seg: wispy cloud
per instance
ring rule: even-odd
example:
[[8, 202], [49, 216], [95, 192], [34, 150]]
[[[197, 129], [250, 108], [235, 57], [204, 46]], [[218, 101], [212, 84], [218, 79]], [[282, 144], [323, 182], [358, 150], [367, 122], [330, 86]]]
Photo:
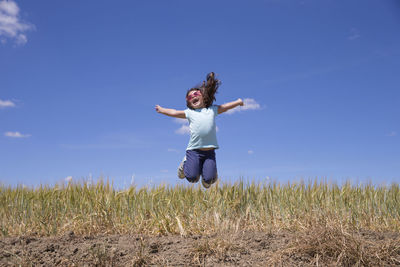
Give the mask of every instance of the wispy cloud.
[[264, 84], [270, 86], [271, 84], [275, 84], [300, 80], [313, 78], [313, 77], [327, 74], [344, 69], [346, 68], [342, 67], [318, 67], [320, 68], [316, 68], [308, 70], [302, 71], [303, 72], [285, 74], [282, 76], [275, 77], [270, 79], [264, 80]]
[[359, 30], [356, 28], [351, 28], [350, 31], [350, 33], [348, 37], [348, 40], [352, 41], [360, 38], [361, 36]]
[[3, 134], [7, 137], [14, 138], [27, 138], [31, 136], [30, 134], [22, 134], [19, 132], [6, 132]]
[[35, 28], [32, 24], [24, 22], [20, 20], [19, 15], [20, 10], [18, 6], [15, 1], [9, 0], [2, 0], [0, 3], [0, 39], [2, 43], [5, 43], [7, 39], [13, 39], [17, 44], [22, 45], [26, 43], [27, 41], [26, 31], [31, 30]]
[[253, 150], [248, 150], [248, 154], [250, 155], [255, 153], [254, 152]]
[[112, 133], [106, 133], [99, 136], [92, 137], [89, 143], [73, 144], [68, 144], [64, 143], [59, 145], [63, 148], [74, 150], [107, 149], [136, 149], [145, 148], [151, 145], [145, 137], [139, 136], [135, 134], [129, 133], [121, 133], [116, 132]]
[[186, 134], [190, 134], [190, 130], [189, 125], [182, 125], [180, 128], [175, 131], [178, 134], [182, 134], [182, 135]]
[[172, 148], [168, 148], [167, 151], [170, 152], [178, 153], [181, 152], [177, 149]]
[[15, 103], [9, 100], [1, 100], [0, 98], [0, 108], [14, 107], [16, 106]]
[[242, 101], [244, 102], [244, 106], [239, 106], [233, 109], [227, 111], [226, 113], [228, 114], [232, 114], [236, 112], [239, 112], [249, 110], [257, 110], [261, 109], [261, 105], [254, 99], [250, 98], [246, 98]]
[[183, 135], [186, 134], [190, 134], [190, 132], [189, 123], [187, 119], [181, 119], [177, 118], [173, 120], [176, 123], [181, 124], [181, 127], [175, 131], [175, 133]]
[[389, 132], [391, 133], [386, 134], [386, 136], [392, 137], [397, 136], [397, 132], [393, 131]]

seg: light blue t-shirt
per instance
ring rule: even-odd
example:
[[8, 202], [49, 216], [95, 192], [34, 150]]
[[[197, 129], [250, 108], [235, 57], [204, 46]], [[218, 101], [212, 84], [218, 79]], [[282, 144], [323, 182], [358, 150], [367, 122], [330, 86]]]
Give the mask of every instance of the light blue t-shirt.
[[189, 108], [184, 111], [187, 118], [189, 122], [190, 134], [190, 140], [186, 150], [190, 150], [204, 148], [219, 148], [217, 141], [216, 134], [216, 127], [215, 118], [218, 113], [218, 105], [213, 105], [208, 108], [195, 109], [195, 110]]

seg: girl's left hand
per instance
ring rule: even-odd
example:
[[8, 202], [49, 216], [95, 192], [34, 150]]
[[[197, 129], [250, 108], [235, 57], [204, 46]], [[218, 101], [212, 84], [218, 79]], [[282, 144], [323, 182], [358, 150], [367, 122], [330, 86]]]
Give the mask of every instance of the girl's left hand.
[[243, 106], [244, 104], [243, 100], [240, 98], [238, 100], [240, 106]]

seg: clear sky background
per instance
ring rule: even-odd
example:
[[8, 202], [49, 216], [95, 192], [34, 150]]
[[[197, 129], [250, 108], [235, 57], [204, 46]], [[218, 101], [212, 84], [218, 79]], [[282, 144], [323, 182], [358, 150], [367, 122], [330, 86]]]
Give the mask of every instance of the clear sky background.
[[216, 97], [219, 104], [240, 98], [246, 99], [247, 109], [217, 116], [219, 149], [217, 153], [218, 172], [222, 181], [236, 181], [241, 178], [258, 181], [270, 180], [282, 182], [324, 178], [338, 182], [349, 179], [354, 182], [371, 181], [376, 184], [398, 182], [400, 177], [400, 2], [395, 0], [268, 0], [234, 1], [230, 0], [192, 1], [183, 0], [109, 1], [0, 0], [0, 182], [7, 185], [28, 185], [51, 184], [68, 180], [111, 178], [118, 187], [129, 186], [133, 175], [136, 185], [183, 183], [176, 177], [177, 168], [184, 155], [189, 137], [182, 122], [157, 113], [154, 108], [156, 104], [170, 108], [185, 109], [185, 94], [188, 89], [202, 81], [210, 70], [216, 72], [222, 84]]

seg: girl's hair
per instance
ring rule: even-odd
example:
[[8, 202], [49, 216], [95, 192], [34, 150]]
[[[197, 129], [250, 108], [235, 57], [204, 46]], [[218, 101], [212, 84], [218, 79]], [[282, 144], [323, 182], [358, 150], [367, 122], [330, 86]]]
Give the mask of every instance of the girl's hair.
[[[188, 96], [191, 91], [197, 90], [201, 91], [203, 98], [204, 103], [206, 108], [209, 108], [213, 103], [216, 99], [215, 100], [215, 95], [221, 83], [221, 81], [215, 78], [215, 76], [214, 72], [209, 72], [211, 73], [207, 74], [206, 79], [208, 81], [203, 81], [201, 85], [196, 86], [188, 90], [186, 94], [186, 98]], [[193, 109], [189, 101], [187, 99], [187, 107]]]

